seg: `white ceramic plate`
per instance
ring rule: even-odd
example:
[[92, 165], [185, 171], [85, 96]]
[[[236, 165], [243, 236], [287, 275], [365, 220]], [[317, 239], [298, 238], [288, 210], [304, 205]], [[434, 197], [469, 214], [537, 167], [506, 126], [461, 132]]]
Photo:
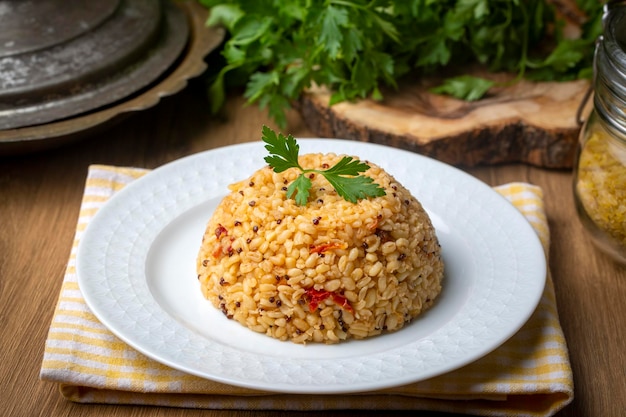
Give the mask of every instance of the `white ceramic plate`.
[[542, 247], [534, 231], [522, 215], [502, 197], [485, 184], [455, 168], [417, 154], [378, 145], [331, 139], [300, 139], [301, 152], [330, 152], [351, 154], [380, 165], [408, 187], [429, 212], [441, 243], [446, 270], [442, 293], [433, 308], [398, 332], [360, 341], [351, 341], [335, 345], [309, 344], [305, 346], [275, 340], [254, 332], [227, 318], [202, 297], [196, 277], [195, 260], [206, 224], [216, 206], [227, 192], [227, 184], [244, 179], [263, 166], [266, 153], [261, 142], [230, 146], [186, 157], [157, 169], [121, 190], [95, 216], [81, 239], [77, 256], [77, 268], [80, 288], [90, 309], [113, 333], [139, 351], [159, 362], [194, 375], [234, 385], [273, 391], [299, 393], [335, 393], [365, 391], [401, 385], [425, 379], [456, 369], [485, 355], [507, 340], [524, 324], [535, 309], [544, 288], [546, 268]]

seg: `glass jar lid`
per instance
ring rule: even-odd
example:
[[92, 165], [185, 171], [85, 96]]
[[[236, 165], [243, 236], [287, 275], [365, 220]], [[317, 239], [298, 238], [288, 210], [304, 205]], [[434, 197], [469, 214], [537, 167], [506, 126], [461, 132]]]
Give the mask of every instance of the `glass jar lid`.
[[626, 2], [610, 2], [605, 6], [604, 33], [597, 45], [595, 61], [595, 76], [594, 87], [595, 91], [594, 106], [599, 115], [608, 126], [614, 129], [626, 138]]

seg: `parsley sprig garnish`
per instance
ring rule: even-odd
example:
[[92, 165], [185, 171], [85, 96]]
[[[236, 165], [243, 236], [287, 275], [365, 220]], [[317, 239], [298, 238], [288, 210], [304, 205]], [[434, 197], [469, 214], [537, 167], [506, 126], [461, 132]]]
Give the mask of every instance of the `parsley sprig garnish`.
[[262, 133], [262, 139], [266, 144], [265, 148], [271, 154], [263, 158], [275, 172], [279, 173], [291, 168], [297, 168], [301, 173], [287, 188], [287, 198], [294, 198], [296, 204], [302, 206], [307, 204], [312, 183], [307, 174], [321, 174], [334, 188], [341, 197], [350, 202], [354, 203], [363, 198], [382, 196], [386, 194], [384, 189], [374, 182], [372, 178], [361, 174], [371, 168], [366, 163], [349, 156], [343, 156], [341, 160], [333, 166], [325, 170], [305, 168], [301, 166], [298, 160], [299, 152], [299, 145], [291, 134], [285, 137], [282, 133], [277, 133], [267, 126], [263, 126]]

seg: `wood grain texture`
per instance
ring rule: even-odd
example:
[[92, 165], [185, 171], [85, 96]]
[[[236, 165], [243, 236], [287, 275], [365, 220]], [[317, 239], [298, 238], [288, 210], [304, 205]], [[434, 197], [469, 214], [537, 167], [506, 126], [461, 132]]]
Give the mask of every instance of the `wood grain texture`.
[[[50, 416], [177, 417], [283, 417], [295, 415], [288, 412], [220, 411], [131, 406], [83, 405], [71, 403], [62, 398], [55, 384], [38, 380], [45, 340], [56, 302], [73, 238], [88, 165], [97, 163], [154, 168], [185, 155], [229, 144], [258, 140], [262, 123], [275, 127], [265, 115], [254, 107], [245, 107], [240, 94], [233, 94], [221, 117], [210, 117], [202, 86], [197, 84], [155, 107], [87, 140], [43, 153], [0, 159], [0, 333], [1, 347], [0, 378], [0, 415], [12, 417]], [[559, 413], [558, 417], [622, 416], [626, 406], [625, 350], [626, 328], [622, 322], [626, 312], [626, 271], [592, 248], [576, 218], [571, 193], [571, 175], [568, 171], [543, 169], [522, 164], [508, 164], [495, 167], [481, 166], [466, 170], [491, 185], [515, 181], [529, 181], [542, 187], [546, 195], [546, 207], [552, 233], [550, 263], [557, 293], [559, 311], [570, 351], [574, 371], [576, 396], [572, 404]], [[328, 416], [414, 416], [415, 412], [334, 412], [298, 413], [306, 417]], [[295, 111], [289, 114], [288, 132], [300, 137], [314, 135]], [[419, 416], [445, 416], [437, 413], [420, 413]]]
[[[417, 152], [454, 165], [468, 166], [521, 162], [541, 167], [558, 168], [570, 168], [573, 163], [579, 128], [576, 115], [590, 84], [586, 81], [535, 83], [526, 80], [493, 89], [487, 97], [477, 101], [469, 102], [431, 93], [430, 89], [442, 82], [442, 78], [434, 76], [407, 80], [399, 84], [398, 90], [385, 90], [381, 101], [366, 99], [329, 105], [331, 95], [325, 88], [314, 88], [302, 96], [298, 106], [305, 122], [318, 136], [345, 138], [388, 145]], [[471, 74], [487, 77], [501, 84], [510, 83], [512, 76], [504, 74], [493, 75], [474, 69]]]

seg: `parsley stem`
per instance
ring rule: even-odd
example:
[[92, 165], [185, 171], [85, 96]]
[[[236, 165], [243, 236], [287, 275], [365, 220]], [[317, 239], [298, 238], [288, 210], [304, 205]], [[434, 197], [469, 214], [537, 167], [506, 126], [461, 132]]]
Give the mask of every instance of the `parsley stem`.
[[[515, 77], [509, 81], [502, 83], [497, 83], [496, 85], [503, 87], [514, 85], [523, 79], [529, 62], [528, 59], [528, 45], [530, 34], [529, 16], [526, 7], [519, 7], [523, 17], [523, 23], [521, 33], [523, 34], [522, 39], [519, 62], [517, 66], [518, 71]], [[507, 27], [511, 22], [511, 14], [509, 13], [507, 17]]]
[[523, 30], [525, 36], [523, 36], [519, 71], [516, 79], [520, 79], [524, 77], [527, 63], [528, 61], [528, 45], [530, 34], [530, 28], [528, 12], [525, 7], [521, 7], [521, 12], [523, 16], [524, 21]]

